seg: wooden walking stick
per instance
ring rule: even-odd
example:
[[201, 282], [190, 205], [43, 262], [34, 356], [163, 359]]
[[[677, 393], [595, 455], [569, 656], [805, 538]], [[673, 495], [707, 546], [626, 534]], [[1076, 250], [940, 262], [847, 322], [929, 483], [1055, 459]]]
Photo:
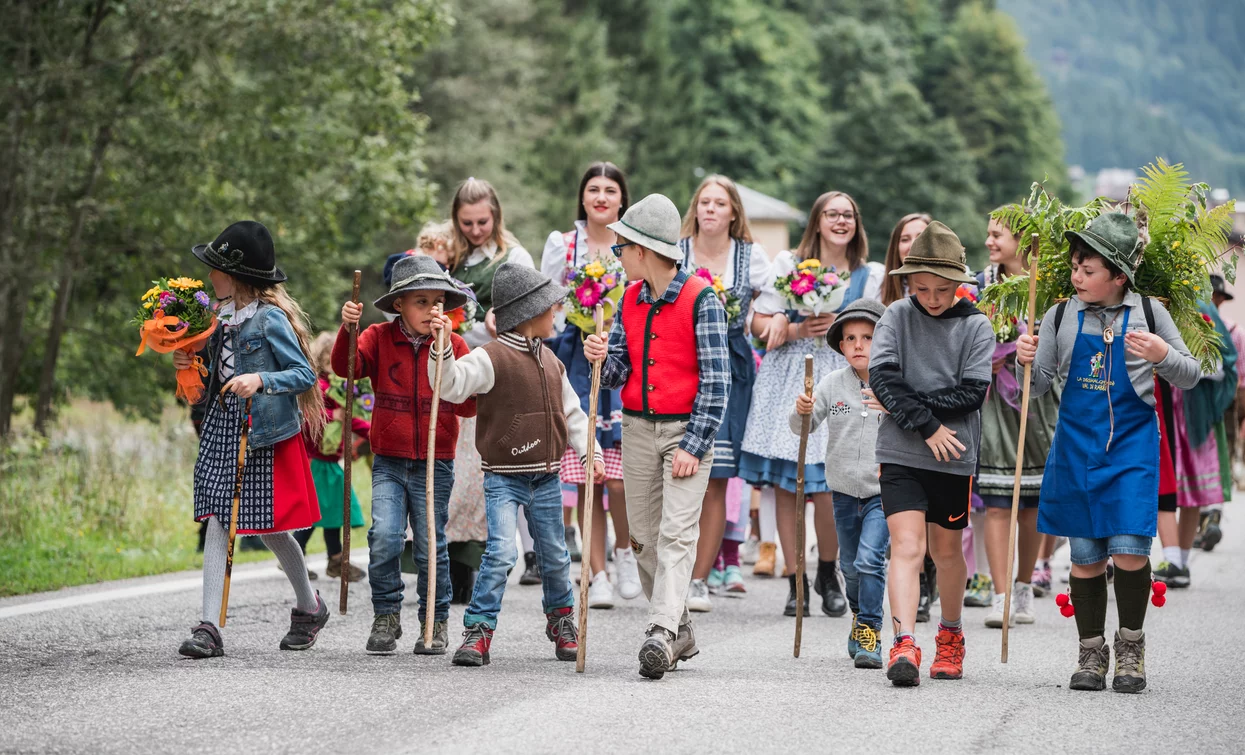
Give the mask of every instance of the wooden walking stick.
[[[806, 597], [804, 584], [806, 540], [805, 466], [810, 432], [811, 415], [802, 415], [795, 494], [797, 519], [796, 543], [797, 547], [796, 592], [797, 602], [794, 647], [794, 657], [799, 658], [802, 636], [802, 622]], [[809, 353], [805, 358], [804, 392], [807, 396], [813, 397], [813, 356]]]
[[245, 461], [251, 418], [252, 398], [246, 398], [245, 409], [242, 425], [238, 454], [237, 468], [228, 534], [227, 557], [225, 568], [223, 591], [218, 626], [222, 628], [226, 625], [227, 610], [231, 581], [231, 575], [239, 511]]
[[[1009, 624], [1011, 617], [1011, 603], [1013, 587], [1019, 506], [1027, 424], [1029, 411], [1032, 362], [1024, 365], [1023, 376], [1021, 410], [1010, 520], [1005, 592], [1004, 612], [1002, 630], [1001, 663], [1008, 663]], [[1035, 324], [1037, 265], [1039, 235], [1035, 233], [1031, 235], [1029, 255], [1029, 277], [1027, 319], [1027, 332], [1033, 336]]]
[[[432, 649], [433, 629], [435, 614], [438, 551], [436, 539], [435, 511], [434, 500], [436, 431], [442, 378], [443, 362], [440, 357], [447, 334], [443, 329], [437, 331], [434, 340], [435, 358], [426, 458], [426, 507], [425, 511], [426, 523], [427, 584], [424, 635], [424, 645], [426, 649]], [[443, 306], [439, 304], [434, 307], [432, 314], [433, 319], [441, 317]]]
[[[587, 599], [591, 578], [590, 554], [592, 539], [592, 518], [595, 487], [594, 474], [596, 443], [596, 418], [601, 379], [602, 362], [594, 362], [592, 366], [588, 416], [589, 429], [587, 442], [586, 477], [583, 517], [583, 542], [581, 550], [581, 569], [578, 628], [578, 646], [575, 672], [583, 674], [586, 662], [586, 641], [588, 616]], [[602, 334], [604, 329], [604, 318], [602, 306], [598, 303], [594, 310], [595, 333]]]
[[[343, 456], [344, 488], [342, 538], [340, 599], [339, 604], [339, 614], [347, 615], [350, 554], [353, 444], [352, 433], [356, 355], [358, 324], [356, 323], [349, 328], [349, 338], [348, 365], [345, 388], [345, 405], [343, 409]], [[361, 283], [361, 270], [354, 270], [351, 303], [358, 303]]]

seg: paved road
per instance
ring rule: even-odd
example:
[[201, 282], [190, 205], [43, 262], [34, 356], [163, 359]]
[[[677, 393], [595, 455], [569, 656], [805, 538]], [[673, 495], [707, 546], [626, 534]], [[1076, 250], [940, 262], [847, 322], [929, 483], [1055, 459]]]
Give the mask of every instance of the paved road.
[[[640, 602], [591, 615], [589, 671], [579, 677], [571, 664], [556, 661], [544, 637], [539, 588], [510, 585], [489, 668], [460, 670], [445, 657], [414, 657], [412, 636], [403, 637], [396, 657], [370, 657], [362, 652], [371, 617], [366, 584], [353, 588], [350, 616], [333, 616], [314, 649], [301, 653], [277, 651], [287, 625], [290, 590], [270, 564], [240, 568], [234, 585], [225, 659], [183, 660], [174, 651], [199, 612], [196, 573], [114, 583], [0, 601], [0, 752], [182, 753], [341, 752], [828, 752], [1245, 753], [1245, 690], [1237, 673], [1245, 664], [1245, 598], [1239, 576], [1245, 572], [1245, 519], [1229, 509], [1224, 542], [1212, 554], [1194, 554], [1194, 588], [1173, 594], [1165, 609], [1149, 609], [1149, 690], [1141, 696], [1071, 692], [1064, 687], [1075, 659], [1075, 629], [1048, 598], [1039, 600], [1039, 623], [1012, 631], [1010, 664], [999, 664], [1000, 632], [983, 627], [984, 609], [968, 609], [966, 678], [958, 682], [923, 682], [919, 689], [893, 689], [880, 671], [855, 670], [844, 652], [848, 620], [815, 616], [805, 622], [803, 658], [791, 658], [792, 621], [776, 615], [785, 595], [786, 580], [752, 580], [745, 600], [717, 600], [714, 611], [698, 620], [701, 655], [659, 683], [639, 678], [635, 658], [646, 615]], [[932, 624], [920, 625], [919, 640], [932, 655]], [[318, 582], [331, 607], [338, 602], [335, 582]], [[408, 626], [415, 625], [415, 608], [408, 590]]]

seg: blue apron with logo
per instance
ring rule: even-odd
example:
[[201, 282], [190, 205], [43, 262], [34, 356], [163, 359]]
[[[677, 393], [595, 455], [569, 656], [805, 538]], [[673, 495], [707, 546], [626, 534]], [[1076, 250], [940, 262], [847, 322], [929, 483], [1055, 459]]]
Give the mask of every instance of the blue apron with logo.
[[1159, 466], [1159, 436], [1156, 410], [1137, 395], [1127, 374], [1124, 338], [1132, 308], [1125, 310], [1123, 326], [1111, 345], [1103, 337], [1083, 333], [1084, 311], [1078, 312], [1078, 329], [1067, 380], [1061, 398], [1057, 428], [1045, 470], [1040, 496], [1038, 528], [1043, 533], [1061, 536], [1098, 539], [1127, 534], [1152, 537], [1156, 534]]

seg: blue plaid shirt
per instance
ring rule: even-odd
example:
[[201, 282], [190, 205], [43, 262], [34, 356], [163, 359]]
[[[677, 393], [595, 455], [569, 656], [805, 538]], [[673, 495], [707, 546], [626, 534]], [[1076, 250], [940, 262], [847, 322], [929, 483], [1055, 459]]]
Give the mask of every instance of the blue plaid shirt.
[[[727, 326], [724, 308], [716, 296], [701, 297], [697, 313], [695, 335], [699, 372], [699, 384], [692, 411], [680, 448], [700, 458], [713, 447], [714, 441], [725, 414], [730, 383], [729, 353], [727, 347]], [[609, 338], [607, 358], [602, 367], [602, 387], [613, 389], [621, 388], [627, 381], [632, 371], [627, 344], [627, 336], [620, 316], [615, 319]], [[674, 303], [688, 277], [687, 271], [680, 271], [661, 296], [661, 301]], [[648, 283], [643, 282], [636, 300], [638, 304], [656, 304]]]

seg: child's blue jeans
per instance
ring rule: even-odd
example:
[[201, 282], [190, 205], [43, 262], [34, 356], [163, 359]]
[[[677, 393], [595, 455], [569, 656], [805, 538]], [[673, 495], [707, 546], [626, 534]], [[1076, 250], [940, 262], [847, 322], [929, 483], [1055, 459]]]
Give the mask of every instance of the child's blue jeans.
[[833, 491], [833, 505], [839, 544], [840, 566], [845, 577], [847, 597], [851, 611], [858, 616], [858, 621], [877, 629], [882, 626], [885, 582], [885, 560], [889, 539], [889, 531], [879, 495], [865, 500]]
[[[401, 613], [404, 583], [401, 576], [400, 563], [408, 520], [414, 535], [414, 557], [422, 576], [417, 582], [420, 620], [426, 615], [428, 561], [426, 503], [426, 461], [379, 455], [375, 456], [372, 473], [372, 525], [368, 532], [369, 556], [369, 581], [375, 615]], [[449, 558], [445, 530], [448, 518], [448, 505], [453, 485], [453, 460], [434, 460], [434, 511], [436, 538], [437, 580], [433, 620], [448, 620], [451, 593]]]

